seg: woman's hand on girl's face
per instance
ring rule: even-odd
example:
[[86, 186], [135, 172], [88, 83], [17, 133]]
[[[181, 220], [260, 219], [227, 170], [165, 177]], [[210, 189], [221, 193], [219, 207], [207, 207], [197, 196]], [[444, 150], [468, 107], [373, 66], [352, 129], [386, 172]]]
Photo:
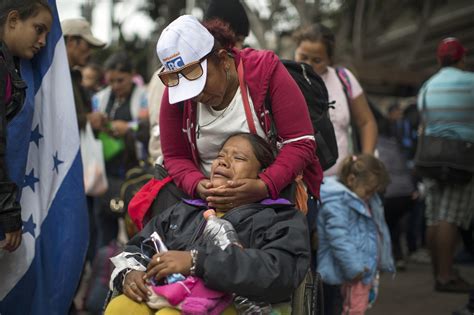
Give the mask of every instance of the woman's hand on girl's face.
[[238, 179], [229, 181], [228, 180], [228, 185], [209, 189], [210, 195], [207, 199], [208, 205], [222, 211], [226, 211], [241, 205], [257, 202], [268, 197], [268, 192], [266, 184], [260, 179]]
[[144, 278], [145, 272], [136, 270], [133, 270], [126, 275], [123, 287], [123, 293], [128, 297], [137, 302], [148, 301], [148, 298], [152, 293], [146, 286]]
[[199, 198], [203, 199], [201, 200], [206, 200], [207, 197], [210, 196], [210, 192], [209, 189], [212, 188], [212, 184], [209, 179], [204, 179], [200, 181], [196, 187], [196, 192]]
[[153, 276], [156, 280], [160, 280], [168, 275], [175, 273], [180, 273], [185, 276], [189, 275], [192, 264], [192, 259], [191, 255], [189, 251], [168, 251], [168, 252], [156, 254], [152, 257], [152, 259], [148, 265], [146, 274], [143, 279], [151, 279]]

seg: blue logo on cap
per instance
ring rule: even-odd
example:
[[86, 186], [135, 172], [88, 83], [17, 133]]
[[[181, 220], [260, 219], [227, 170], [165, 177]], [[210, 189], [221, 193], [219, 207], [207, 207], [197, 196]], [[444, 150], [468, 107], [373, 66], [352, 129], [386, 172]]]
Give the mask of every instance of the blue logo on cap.
[[185, 65], [183, 60], [182, 60], [181, 56], [179, 56], [166, 62], [166, 68], [170, 70], [174, 70], [184, 66]]

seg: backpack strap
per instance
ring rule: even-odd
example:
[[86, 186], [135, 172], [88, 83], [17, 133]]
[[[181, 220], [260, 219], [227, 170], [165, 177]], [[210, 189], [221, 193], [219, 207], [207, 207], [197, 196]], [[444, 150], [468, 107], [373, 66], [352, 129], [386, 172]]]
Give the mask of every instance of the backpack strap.
[[247, 90], [247, 88], [245, 84], [244, 78], [243, 61], [241, 60], [238, 66], [238, 73], [239, 83], [241, 91], [246, 116], [249, 129], [252, 134], [257, 134], [257, 133], [250, 106], [249, 104], [249, 100]]
[[341, 83], [348, 102], [350, 105], [353, 94], [350, 79], [347, 72], [345, 68], [341, 67], [336, 67], [335, 69], [337, 76]]
[[352, 108], [351, 106], [353, 93], [351, 83], [346, 69], [342, 67], [336, 67], [335, 69], [337, 76], [343, 87], [344, 94], [345, 94], [351, 117], [350, 119], [350, 123], [352, 131], [352, 144], [354, 153], [362, 152], [360, 140], [357, 127], [355, 123], [354, 119], [352, 119]]

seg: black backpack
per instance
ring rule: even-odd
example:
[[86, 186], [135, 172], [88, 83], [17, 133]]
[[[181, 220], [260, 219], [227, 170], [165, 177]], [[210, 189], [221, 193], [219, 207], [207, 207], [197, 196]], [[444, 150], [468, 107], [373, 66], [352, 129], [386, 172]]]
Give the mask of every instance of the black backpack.
[[[296, 82], [305, 98], [315, 134], [316, 144], [317, 144], [316, 153], [319, 159], [322, 169], [326, 170], [335, 164], [338, 157], [338, 150], [336, 138], [333, 125], [329, 117], [329, 112], [330, 104], [328, 98], [328, 92], [324, 82], [318, 74], [316, 74], [310, 65], [290, 60], [282, 60], [283, 64]], [[272, 115], [271, 106], [271, 102], [268, 93], [265, 106]], [[272, 124], [273, 134], [278, 135], [274, 124]]]

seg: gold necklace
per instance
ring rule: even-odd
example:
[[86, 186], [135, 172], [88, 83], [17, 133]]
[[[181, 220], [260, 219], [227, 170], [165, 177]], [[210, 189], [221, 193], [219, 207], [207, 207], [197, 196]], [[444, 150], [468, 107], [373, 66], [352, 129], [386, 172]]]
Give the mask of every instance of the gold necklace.
[[196, 136], [197, 140], [200, 136], [200, 131], [202, 127], [206, 127], [210, 125], [216, 121], [220, 118], [224, 117], [225, 114], [227, 110], [231, 107], [233, 107], [233, 104], [236, 102], [233, 102], [227, 106], [218, 116], [214, 118], [210, 121], [204, 124], [199, 124], [199, 122], [197, 123]]

